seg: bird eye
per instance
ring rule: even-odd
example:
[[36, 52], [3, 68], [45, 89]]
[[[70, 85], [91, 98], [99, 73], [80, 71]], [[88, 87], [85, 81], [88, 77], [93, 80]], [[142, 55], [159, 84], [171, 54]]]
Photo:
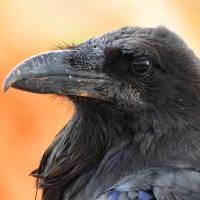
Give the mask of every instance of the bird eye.
[[151, 69], [152, 65], [151, 61], [149, 59], [143, 58], [138, 59], [134, 60], [134, 62], [132, 64], [133, 69], [136, 74], [140, 75], [144, 75]]

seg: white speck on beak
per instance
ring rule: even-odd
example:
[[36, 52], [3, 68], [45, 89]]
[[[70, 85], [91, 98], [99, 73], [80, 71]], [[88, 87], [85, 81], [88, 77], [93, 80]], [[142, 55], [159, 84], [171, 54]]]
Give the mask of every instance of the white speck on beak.
[[21, 71], [17, 70], [17, 74], [20, 74], [20, 72]]

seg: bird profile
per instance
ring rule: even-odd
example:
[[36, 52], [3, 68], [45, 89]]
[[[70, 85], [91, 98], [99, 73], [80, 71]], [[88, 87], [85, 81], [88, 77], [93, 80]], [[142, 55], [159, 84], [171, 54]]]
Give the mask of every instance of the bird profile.
[[166, 200], [176, 199], [193, 200], [200, 200], [200, 61], [180, 37], [165, 27], [149, 28], [133, 27], [127, 26], [89, 39], [77, 45], [59, 45], [57, 49], [39, 54], [29, 58], [19, 64], [8, 74], [3, 87], [5, 91], [10, 87], [35, 93], [60, 95], [67, 96], [74, 106], [74, 113], [71, 119], [57, 135], [43, 155], [39, 167], [31, 173], [36, 179], [37, 186], [42, 189], [42, 200], [49, 200]]

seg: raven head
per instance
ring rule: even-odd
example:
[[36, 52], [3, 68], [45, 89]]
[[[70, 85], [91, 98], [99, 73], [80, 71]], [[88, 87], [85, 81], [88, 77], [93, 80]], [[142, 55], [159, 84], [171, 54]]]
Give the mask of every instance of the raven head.
[[76, 46], [69, 48], [64, 48], [43, 53], [29, 58], [16, 66], [7, 77], [4, 83], [4, 91], [11, 87], [37, 93], [46, 93], [57, 94], [67, 96], [76, 102], [86, 101], [102, 102], [116, 107], [130, 114], [143, 110], [163, 110], [176, 111], [181, 113], [199, 104], [199, 73], [197, 69], [199, 65], [199, 61], [178, 36], [164, 27], [152, 28], [125, 27], [118, 30], [104, 34], [98, 37], [94, 37]]
[[[152, 161], [148, 166], [153, 166], [157, 163], [170, 163], [175, 159], [189, 159], [199, 143], [198, 134], [194, 130], [200, 130], [199, 124], [200, 112], [200, 78], [198, 68], [200, 64], [198, 59], [193, 53], [177, 35], [162, 27], [154, 28], [141, 28], [125, 27], [88, 40], [79, 45], [43, 53], [29, 58], [16, 66], [7, 77], [4, 83], [5, 92], [10, 86], [15, 88], [38, 93], [47, 93], [68, 96], [74, 103], [77, 109], [84, 109], [84, 112], [77, 112], [67, 126], [60, 132], [44, 154], [38, 169], [31, 174], [38, 178], [37, 185], [43, 189], [43, 199], [60, 199], [65, 188], [66, 195], [73, 199], [73, 195], [84, 194], [79, 190], [89, 182], [91, 173], [97, 173], [97, 178], [104, 170], [104, 177], [112, 171], [113, 177], [108, 176], [107, 183], [109, 187], [124, 173], [129, 165], [142, 166]], [[92, 186], [92, 195], [96, 190], [97, 186]], [[97, 166], [99, 170], [95, 171]]]

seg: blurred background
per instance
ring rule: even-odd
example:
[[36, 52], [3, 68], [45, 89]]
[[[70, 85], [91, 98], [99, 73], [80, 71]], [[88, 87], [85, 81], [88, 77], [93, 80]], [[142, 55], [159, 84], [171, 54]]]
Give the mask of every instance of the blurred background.
[[[51, 49], [55, 45], [64, 41], [70, 43], [78, 43], [90, 37], [125, 25], [140, 26], [154, 26], [163, 25], [178, 33], [183, 38], [200, 58], [200, 1], [196, 0], [108, 0], [86, 0], [82, 1], [72, 0], [0, 0], [0, 85], [2, 85], [3, 80], [11, 68], [27, 57], [37, 53]], [[0, 200], [33, 200], [35, 193], [35, 185], [34, 178], [30, 177], [29, 173], [37, 167], [41, 156], [56, 134], [64, 125], [70, 117], [73, 111], [71, 106], [67, 99], [59, 98], [55, 98], [50, 95], [37, 95], [11, 89], [5, 94], [0, 90]]]

